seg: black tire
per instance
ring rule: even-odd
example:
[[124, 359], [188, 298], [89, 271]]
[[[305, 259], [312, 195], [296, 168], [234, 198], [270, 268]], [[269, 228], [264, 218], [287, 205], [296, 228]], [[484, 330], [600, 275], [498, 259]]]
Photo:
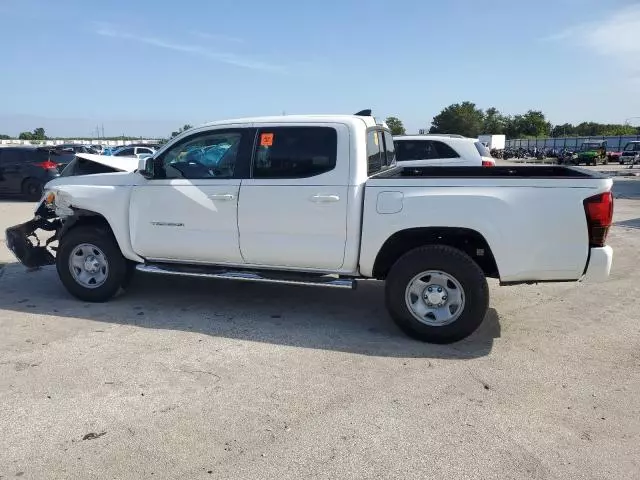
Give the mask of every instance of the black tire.
[[[462, 340], [475, 331], [485, 318], [489, 303], [489, 291], [485, 276], [482, 270], [467, 254], [453, 247], [442, 245], [431, 245], [414, 249], [402, 256], [392, 267], [386, 279], [386, 303], [388, 311], [396, 323], [405, 333], [414, 338], [428, 343], [447, 344]], [[458, 318], [451, 323], [441, 326], [433, 326], [423, 323], [413, 316], [405, 299], [408, 286], [414, 277], [427, 270], [434, 270], [443, 272], [455, 278], [460, 284], [464, 292], [465, 300], [462, 312]]]
[[44, 190], [44, 183], [38, 180], [34, 179], [27, 179], [22, 186], [22, 193], [25, 198], [30, 201], [36, 201], [40, 200], [43, 194]]
[[[56, 265], [59, 276], [63, 284], [72, 295], [81, 300], [89, 302], [105, 302], [112, 298], [118, 291], [122, 285], [127, 275], [127, 263], [121, 252], [113, 235], [107, 228], [89, 226], [74, 228], [66, 233], [60, 241], [60, 245], [56, 255]], [[108, 270], [106, 280], [100, 286], [93, 288], [88, 288], [77, 282], [71, 272], [69, 261], [71, 254], [75, 247], [82, 244], [91, 244], [101, 250], [108, 263]]]

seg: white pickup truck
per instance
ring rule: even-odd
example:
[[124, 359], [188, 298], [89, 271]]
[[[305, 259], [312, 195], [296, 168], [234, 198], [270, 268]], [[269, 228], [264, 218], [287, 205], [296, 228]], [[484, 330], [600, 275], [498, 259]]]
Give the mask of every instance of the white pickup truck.
[[[400, 327], [411, 336], [428, 342], [445, 343], [460, 340], [474, 331], [483, 320], [490, 300], [486, 277], [498, 278], [502, 284], [549, 281], [605, 280], [609, 275], [613, 251], [605, 243], [613, 212], [612, 180], [582, 169], [555, 166], [473, 167], [397, 167], [391, 133], [366, 113], [362, 115], [320, 116], [286, 116], [214, 122], [188, 131], [169, 142], [150, 158], [139, 162], [137, 171], [63, 177], [50, 182], [32, 220], [6, 230], [7, 244], [21, 262], [30, 268], [55, 263], [60, 279], [71, 294], [84, 301], [105, 302], [126, 286], [135, 270], [153, 273], [353, 289], [359, 280], [385, 280], [387, 310]], [[56, 232], [44, 245], [37, 240], [37, 229]]]

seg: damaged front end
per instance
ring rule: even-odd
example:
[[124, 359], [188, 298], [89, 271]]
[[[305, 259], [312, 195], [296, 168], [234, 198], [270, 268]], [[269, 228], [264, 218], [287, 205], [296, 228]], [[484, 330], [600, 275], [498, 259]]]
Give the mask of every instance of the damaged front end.
[[[35, 268], [47, 265], [55, 264], [55, 253], [56, 247], [50, 244], [58, 240], [62, 225], [62, 221], [59, 217], [46, 195], [41, 201], [32, 220], [6, 229], [5, 233], [7, 246], [21, 263], [29, 268]], [[36, 233], [37, 230], [41, 230], [55, 233], [51, 237], [47, 238], [43, 245]]]

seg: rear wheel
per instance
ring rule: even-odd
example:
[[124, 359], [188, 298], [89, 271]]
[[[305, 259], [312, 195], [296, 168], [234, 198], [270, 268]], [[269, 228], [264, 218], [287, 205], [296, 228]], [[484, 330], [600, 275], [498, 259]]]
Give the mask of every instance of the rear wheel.
[[56, 265], [59, 276], [63, 284], [72, 295], [81, 300], [91, 302], [105, 302], [116, 294], [127, 277], [127, 262], [121, 253], [116, 241], [111, 232], [105, 229], [93, 227], [79, 227], [70, 231], [62, 237], [56, 257]]
[[38, 201], [42, 197], [44, 188], [44, 183], [38, 180], [34, 179], [27, 179], [24, 183], [22, 188], [22, 192], [25, 198], [30, 201]]
[[415, 249], [402, 256], [393, 266], [386, 280], [386, 302], [388, 311], [394, 320], [403, 331], [412, 337], [425, 342], [444, 344], [461, 340], [475, 331], [484, 319], [489, 303], [489, 291], [483, 271], [470, 257], [460, 250], [448, 246], [432, 245]]

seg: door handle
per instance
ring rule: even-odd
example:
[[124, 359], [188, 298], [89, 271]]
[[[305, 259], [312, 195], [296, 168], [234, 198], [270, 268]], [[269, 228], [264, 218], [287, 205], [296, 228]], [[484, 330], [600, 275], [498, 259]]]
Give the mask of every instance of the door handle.
[[227, 201], [234, 200], [235, 198], [234, 194], [230, 194], [226, 193], [228, 194], [213, 194], [209, 195], [209, 198], [213, 200]]
[[324, 195], [318, 194], [311, 197], [310, 200], [311, 201], [315, 203], [329, 203], [338, 202], [341, 198], [337, 195]]

